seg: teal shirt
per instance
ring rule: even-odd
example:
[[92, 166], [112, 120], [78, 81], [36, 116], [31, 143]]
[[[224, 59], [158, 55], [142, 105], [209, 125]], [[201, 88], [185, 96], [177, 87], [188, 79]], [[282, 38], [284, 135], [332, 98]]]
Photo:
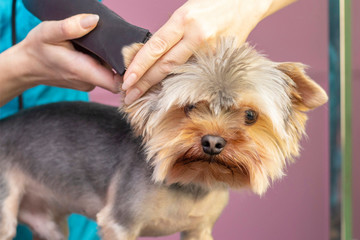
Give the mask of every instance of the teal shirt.
[[[48, 103], [62, 101], [88, 101], [88, 94], [84, 92], [68, 89], [45, 86], [38, 86], [23, 92], [23, 100], [24, 108], [27, 108]], [[69, 240], [98, 240], [99, 238], [97, 234], [97, 226], [95, 222], [87, 219], [84, 217], [79, 215], [73, 214], [68, 219], [70, 233]], [[0, 0], [0, 53], [4, 51], [12, 46], [11, 27], [11, 18], [12, 0]], [[22, 41], [26, 36], [30, 30], [40, 23], [40, 21], [25, 9], [21, 0], [17, 0], [16, 13], [16, 36], [17, 42]], [[16, 113], [19, 107], [17, 97], [4, 106], [0, 108], [0, 118], [4, 118]], [[15, 240], [28, 240], [32, 239], [31, 234], [27, 228], [23, 226], [19, 226]]]

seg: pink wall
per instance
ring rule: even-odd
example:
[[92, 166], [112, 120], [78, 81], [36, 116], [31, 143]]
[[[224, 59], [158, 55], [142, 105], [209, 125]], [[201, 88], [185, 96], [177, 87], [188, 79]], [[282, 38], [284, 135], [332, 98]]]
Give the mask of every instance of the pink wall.
[[[328, 105], [310, 113], [310, 118], [307, 128], [308, 138], [302, 141], [302, 155], [295, 163], [288, 167], [287, 175], [284, 179], [273, 184], [272, 188], [261, 198], [249, 193], [232, 193], [230, 203], [216, 224], [214, 230], [215, 239], [237, 240], [241, 239], [254, 240], [281, 240], [285, 239], [298, 240], [322, 240], [329, 239], [329, 229], [328, 225], [329, 213], [328, 197], [329, 193], [328, 181], [329, 177], [328, 150]], [[310, 66], [307, 73], [326, 89], [328, 80], [327, 9], [327, 0], [302, 0], [264, 20], [252, 33], [249, 40], [272, 59], [278, 61], [297, 61], [302, 62]], [[154, 32], [167, 20], [174, 10], [184, 2], [179, 0], [144, 0], [130, 1], [102, 0], [105, 4], [130, 22], [149, 29]], [[114, 105], [118, 104], [118, 97], [102, 90], [97, 89], [91, 93], [92, 100]], [[178, 239], [178, 235], [160, 239]]]

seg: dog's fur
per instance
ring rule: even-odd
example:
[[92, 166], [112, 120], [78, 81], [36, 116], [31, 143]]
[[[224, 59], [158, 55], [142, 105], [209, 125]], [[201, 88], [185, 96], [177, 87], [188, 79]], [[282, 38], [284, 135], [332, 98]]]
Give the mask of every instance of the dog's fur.
[[[286, 162], [299, 154], [299, 141], [304, 133], [306, 118], [305, 112], [327, 102], [327, 94], [305, 74], [303, 65], [296, 63], [274, 63], [258, 53], [246, 44], [239, 48], [233, 39], [222, 39], [215, 50], [196, 54], [187, 64], [179, 67], [160, 84], [153, 87], [141, 98], [133, 104], [122, 109], [122, 114], [115, 108], [94, 103], [57, 103], [26, 110], [16, 115], [0, 121], [0, 240], [13, 239], [18, 220], [28, 225], [40, 239], [65, 239], [66, 233], [65, 217], [71, 213], [80, 213], [97, 221], [103, 239], [135, 239], [139, 236], [158, 236], [181, 232], [182, 239], [205, 240], [212, 239], [211, 233], [213, 225], [227, 203], [229, 188], [249, 188], [258, 194], [263, 194], [272, 180], [282, 177]], [[208, 135], [223, 139], [224, 143], [218, 154], [206, 153], [203, 138]], [[133, 46], [124, 50], [128, 62], [139, 47]]]

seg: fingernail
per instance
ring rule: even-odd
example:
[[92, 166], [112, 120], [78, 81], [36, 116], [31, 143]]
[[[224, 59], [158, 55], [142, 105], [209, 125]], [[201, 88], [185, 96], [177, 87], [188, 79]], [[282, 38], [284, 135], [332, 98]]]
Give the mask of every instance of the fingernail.
[[136, 79], [137, 78], [135, 73], [131, 73], [124, 81], [124, 82], [122, 86], [123, 90], [125, 90], [125, 91], [135, 83]]
[[80, 20], [80, 24], [82, 28], [86, 29], [94, 26], [98, 23], [99, 19], [99, 16], [95, 14], [92, 14], [88, 15], [84, 17]]
[[140, 90], [136, 88], [133, 89], [128, 92], [130, 93], [127, 93], [125, 98], [124, 101], [125, 104], [128, 105], [132, 103], [140, 97]]

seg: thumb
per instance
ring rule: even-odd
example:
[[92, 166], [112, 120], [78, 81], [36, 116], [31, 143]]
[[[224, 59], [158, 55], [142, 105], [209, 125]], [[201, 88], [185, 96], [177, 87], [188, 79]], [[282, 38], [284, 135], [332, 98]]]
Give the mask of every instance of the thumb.
[[44, 42], [51, 43], [57, 43], [62, 42], [68, 40], [79, 38], [85, 35], [95, 28], [99, 20], [99, 16], [94, 14], [79, 14], [74, 16], [73, 16], [63, 20], [57, 21], [46, 21], [41, 24], [41, 28], [42, 38]]

